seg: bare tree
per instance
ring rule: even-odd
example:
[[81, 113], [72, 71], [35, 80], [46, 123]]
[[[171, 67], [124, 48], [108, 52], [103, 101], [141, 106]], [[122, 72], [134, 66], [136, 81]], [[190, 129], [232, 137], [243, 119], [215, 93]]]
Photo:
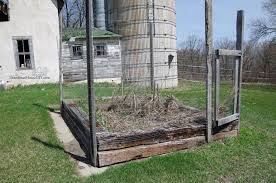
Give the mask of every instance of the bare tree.
[[[204, 60], [205, 56], [204, 47], [205, 49], [204, 42], [201, 38], [200, 38], [194, 35], [188, 37], [186, 41], [185, 41], [180, 45], [182, 49], [178, 51], [178, 66], [179, 76], [180, 78], [191, 79], [195, 79], [195, 73], [198, 76], [199, 73], [203, 73], [205, 72], [202, 66], [205, 64]], [[186, 77], [189, 76], [189, 78]]]
[[63, 24], [65, 28], [67, 28], [71, 27], [73, 16], [74, 18], [74, 4], [72, 0], [65, 0], [64, 4], [63, 15]]
[[256, 42], [260, 40], [261, 39], [268, 38], [272, 38], [273, 41], [276, 42], [276, 0], [266, 0], [263, 5], [263, 8], [266, 15], [267, 13], [267, 16], [256, 20], [252, 22], [252, 32], [251, 34], [252, 40]]
[[[244, 67], [243, 80], [246, 82], [265, 82], [276, 83], [276, 44], [270, 40], [263, 41], [258, 43], [251, 41], [245, 43], [244, 48], [244, 56], [243, 69]], [[190, 36], [181, 44], [181, 48], [178, 52], [178, 70], [179, 78], [181, 79], [204, 80], [205, 73], [204, 58], [204, 43], [201, 47], [202, 40], [195, 36]], [[226, 56], [221, 58], [221, 79], [229, 80], [233, 77], [233, 73], [234, 65], [235, 58]], [[235, 41], [225, 38], [215, 41], [215, 48], [228, 49], [235, 49]]]
[[215, 43], [215, 47], [218, 49], [231, 49], [231, 50], [235, 49], [236, 46], [235, 41], [231, 40], [227, 38], [223, 38], [221, 39], [216, 41]]
[[244, 48], [244, 52], [243, 67], [244, 71], [256, 71], [255, 67], [254, 69], [256, 59], [257, 57], [256, 58], [256, 54], [255, 50], [256, 52], [255, 44], [254, 46], [253, 42], [249, 42], [245, 44]]
[[85, 19], [85, 0], [76, 0], [75, 3], [76, 7], [77, 19], [77, 23], [79, 28], [82, 28], [85, 24], [84, 25]]
[[197, 65], [202, 63], [203, 59], [204, 45], [204, 41], [200, 38], [194, 35], [191, 36], [189, 36], [186, 41], [184, 41], [180, 46], [183, 48], [181, 49], [184, 57], [184, 53], [185, 55], [186, 64], [190, 64], [192, 65], [196, 64]]
[[276, 58], [276, 45], [272, 42], [268, 41], [270, 42], [265, 42], [261, 44], [260, 45], [258, 51], [258, 65], [257, 65], [260, 70], [260, 71], [265, 73], [265, 77], [268, 78], [269, 78], [271, 73], [274, 72], [276, 72], [276, 66], [275, 68], [276, 62], [275, 64]]
[[83, 28], [85, 24], [85, 0], [66, 0], [65, 3], [63, 11], [63, 24], [65, 28]]

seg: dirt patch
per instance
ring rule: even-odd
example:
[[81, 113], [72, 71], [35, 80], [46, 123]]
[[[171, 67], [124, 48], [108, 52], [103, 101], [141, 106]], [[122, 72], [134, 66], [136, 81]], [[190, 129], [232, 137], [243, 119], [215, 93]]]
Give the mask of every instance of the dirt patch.
[[147, 131], [162, 128], [182, 127], [191, 124], [191, 125], [197, 123], [204, 124], [206, 121], [204, 117], [205, 113], [198, 110], [185, 105], [172, 96], [168, 97], [158, 97], [138, 96], [132, 95], [134, 96], [117, 97], [99, 102], [97, 106], [98, 108], [97, 117], [99, 123], [110, 132], [119, 132], [121, 133], [128, 132]]

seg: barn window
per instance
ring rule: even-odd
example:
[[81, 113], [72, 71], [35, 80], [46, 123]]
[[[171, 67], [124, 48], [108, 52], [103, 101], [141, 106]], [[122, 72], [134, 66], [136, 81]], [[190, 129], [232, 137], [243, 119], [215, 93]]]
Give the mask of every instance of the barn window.
[[83, 52], [82, 45], [73, 45], [71, 48], [71, 55], [72, 59], [82, 59], [83, 57]]
[[33, 57], [32, 41], [31, 38], [23, 37], [21, 38], [14, 38], [15, 52], [16, 61], [17, 69], [21, 70], [28, 69], [32, 69], [33, 67], [34, 62]]
[[8, 0], [0, 0], [0, 22], [10, 21], [9, 20], [9, 13], [8, 4]]
[[95, 45], [94, 52], [95, 50], [95, 57], [105, 57], [107, 55], [106, 46], [107, 45]]

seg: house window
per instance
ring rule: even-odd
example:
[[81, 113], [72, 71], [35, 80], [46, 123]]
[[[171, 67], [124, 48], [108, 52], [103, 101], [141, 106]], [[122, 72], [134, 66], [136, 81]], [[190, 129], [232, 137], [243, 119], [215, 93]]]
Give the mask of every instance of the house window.
[[71, 55], [72, 59], [82, 59], [83, 57], [83, 50], [81, 45], [74, 45], [72, 46]]
[[0, 0], [0, 22], [10, 21], [9, 20], [9, 16], [8, 1], [6, 0]]
[[15, 49], [15, 54], [16, 52], [15, 58], [16, 56], [16, 61], [17, 69], [23, 70], [24, 69], [32, 69], [33, 67], [33, 61], [34, 63], [33, 56], [32, 43], [30, 38], [22, 38], [18, 39], [14, 39]]
[[106, 45], [97, 45], [94, 47], [95, 53], [95, 57], [105, 57], [107, 55], [106, 50]]

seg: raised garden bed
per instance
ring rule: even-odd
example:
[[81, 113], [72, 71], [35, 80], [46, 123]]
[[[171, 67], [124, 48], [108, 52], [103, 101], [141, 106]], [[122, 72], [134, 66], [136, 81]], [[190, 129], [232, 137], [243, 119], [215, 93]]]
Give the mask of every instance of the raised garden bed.
[[[180, 103], [172, 97], [161, 98], [157, 101], [153, 101], [148, 97], [136, 99], [118, 98], [104, 101], [98, 104], [97, 142], [98, 156], [98, 166], [101, 167], [129, 161], [168, 153], [193, 148], [206, 143], [206, 121], [204, 113], [196, 109], [184, 105]], [[90, 143], [89, 126], [88, 117], [84, 111], [75, 103], [71, 101], [63, 101], [61, 111], [63, 118], [79, 142], [84, 151], [89, 155]], [[231, 136], [237, 136], [236, 123], [232, 123], [216, 129], [214, 137], [216, 141]], [[133, 102], [129, 101], [125, 102], [127, 100], [133, 100]]]

